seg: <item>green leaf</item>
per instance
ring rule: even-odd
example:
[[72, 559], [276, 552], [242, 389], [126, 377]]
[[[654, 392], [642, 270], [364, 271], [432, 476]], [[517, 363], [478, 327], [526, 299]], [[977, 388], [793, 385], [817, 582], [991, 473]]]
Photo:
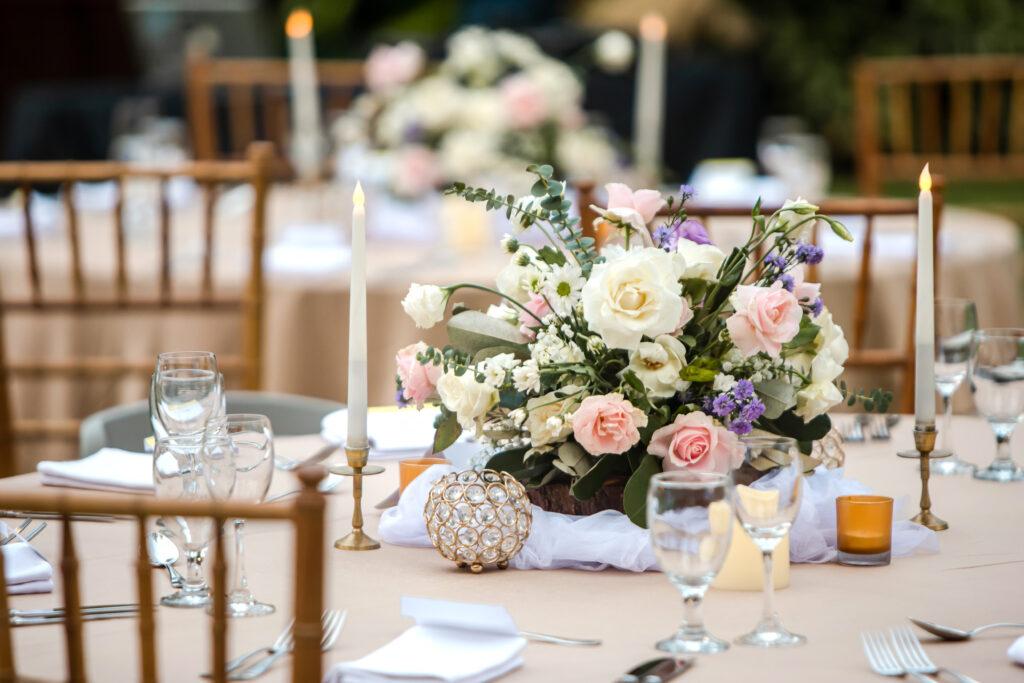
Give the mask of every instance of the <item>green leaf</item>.
[[500, 407], [508, 409], [515, 409], [525, 405], [527, 398], [526, 394], [518, 391], [503, 391], [499, 393], [499, 403]]
[[498, 345], [481, 349], [474, 354], [471, 362], [475, 365], [491, 357], [504, 353], [510, 353], [518, 358], [523, 359], [529, 358], [529, 354], [525, 352], [522, 346], [516, 345]]
[[450, 344], [458, 350], [473, 356], [485, 349], [493, 347], [508, 347], [517, 349], [517, 354], [523, 353], [528, 355], [527, 340], [516, 327], [505, 321], [474, 310], [468, 310], [452, 316], [447, 323], [447, 328]]
[[550, 246], [545, 246], [537, 251], [538, 258], [545, 263], [552, 265], [559, 266], [564, 265], [566, 261], [565, 255], [560, 251]]
[[760, 424], [770, 432], [783, 436], [788, 436], [800, 441], [814, 441], [825, 437], [831, 429], [831, 420], [828, 415], [819, 415], [807, 423], [791, 410], [787, 410], [777, 418], [771, 419], [762, 418]]
[[564, 191], [564, 187], [563, 183], [557, 181], [553, 181], [549, 183], [548, 190], [548, 195], [553, 196], [560, 197]]
[[646, 511], [646, 500], [651, 477], [660, 472], [662, 468], [660, 460], [651, 454], [646, 454], [638, 467], [629, 478], [624, 489], [623, 504], [624, 512], [634, 524], [643, 528], [647, 528]]
[[801, 319], [799, 331], [795, 337], [784, 345], [787, 349], [796, 349], [813, 342], [820, 331], [820, 327], [811, 321], [809, 317], [805, 315]]
[[613, 454], [606, 454], [601, 456], [591, 468], [572, 485], [571, 492], [578, 500], [586, 500], [592, 498], [604, 484], [609, 476], [626, 461], [621, 455]]
[[532, 185], [531, 190], [531, 194], [535, 197], [545, 197], [547, 194], [547, 186], [543, 180], [538, 180]]
[[548, 179], [552, 177], [554, 170], [551, 165], [544, 164], [538, 167], [537, 173], [544, 178]]
[[709, 382], [713, 381], [718, 372], [713, 369], [701, 367], [697, 365], [689, 365], [683, 367], [680, 373], [680, 378], [685, 381], [696, 382]]
[[781, 416], [783, 412], [792, 407], [796, 404], [796, 391], [795, 387], [783, 379], [778, 378], [755, 383], [755, 390], [765, 405], [764, 417], [768, 419], [775, 419]]
[[462, 428], [457, 419], [455, 413], [450, 412], [446, 408], [442, 408], [441, 412], [435, 422], [435, 434], [432, 448], [434, 453], [440, 453], [453, 444], [459, 437], [462, 433]]
[[513, 472], [519, 471], [524, 469], [524, 456], [529, 447], [523, 446], [502, 451], [495, 454], [487, 461], [486, 468], [491, 469], [496, 471]]

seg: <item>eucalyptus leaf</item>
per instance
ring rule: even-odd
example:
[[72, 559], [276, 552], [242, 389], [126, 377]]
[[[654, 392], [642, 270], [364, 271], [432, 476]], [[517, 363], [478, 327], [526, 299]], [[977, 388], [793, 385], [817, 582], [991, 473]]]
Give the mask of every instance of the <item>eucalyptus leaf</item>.
[[443, 409], [438, 419], [435, 423], [435, 434], [432, 448], [434, 453], [440, 453], [453, 444], [461, 435], [463, 430], [457, 419], [456, 414]]
[[480, 311], [468, 310], [451, 317], [447, 324], [449, 343], [458, 350], [473, 356], [485, 349], [496, 347], [515, 347], [517, 354], [528, 354], [527, 339], [516, 327], [506, 321], [486, 315]]
[[601, 456], [591, 468], [572, 485], [571, 492], [578, 500], [586, 500], [592, 498], [604, 484], [609, 476], [614, 473], [619, 465], [626, 460], [619, 455], [611, 454], [606, 454]]
[[768, 419], [775, 419], [796, 404], [796, 391], [795, 387], [783, 379], [778, 378], [755, 383], [755, 389], [765, 406], [764, 417]]
[[523, 359], [530, 357], [524, 352], [523, 347], [517, 345], [501, 345], [488, 347], [481, 349], [474, 354], [472, 360], [472, 364], [476, 365], [487, 359], [500, 354], [507, 353], [512, 354], [518, 358]]
[[525, 466], [524, 459], [527, 447], [519, 447], [517, 448], [509, 449], [495, 454], [487, 461], [486, 468], [498, 471], [513, 472], [522, 470]]
[[647, 527], [646, 512], [646, 501], [651, 477], [661, 471], [661, 463], [654, 455], [646, 454], [638, 467], [629, 478], [624, 488], [623, 505], [624, 512], [634, 524], [643, 528]]

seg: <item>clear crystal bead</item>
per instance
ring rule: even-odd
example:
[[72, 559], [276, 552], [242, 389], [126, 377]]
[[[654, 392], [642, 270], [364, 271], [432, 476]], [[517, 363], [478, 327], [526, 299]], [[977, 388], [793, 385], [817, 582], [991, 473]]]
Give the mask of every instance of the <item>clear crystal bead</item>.
[[487, 548], [482, 551], [480, 556], [483, 561], [487, 563], [493, 563], [497, 562], [498, 558], [498, 551], [494, 548]]
[[486, 493], [483, 487], [477, 484], [472, 484], [465, 488], [465, 499], [474, 504], [480, 503], [484, 501]]
[[496, 520], [497, 514], [493, 506], [485, 503], [476, 509], [475, 514], [476, 521], [481, 525], [490, 525]]
[[475, 546], [479, 539], [479, 533], [472, 527], [465, 526], [460, 528], [457, 533], [460, 545], [465, 546]]
[[468, 484], [476, 482], [478, 480], [478, 476], [476, 472], [472, 470], [467, 470], [458, 474], [458, 481], [463, 484]]
[[508, 535], [503, 538], [500, 545], [502, 551], [506, 553], [510, 553], [516, 546], [518, 540], [512, 535]]
[[481, 534], [481, 541], [484, 546], [490, 547], [497, 546], [501, 541], [502, 536], [499, 530], [493, 527], [486, 527]]
[[508, 491], [500, 485], [492, 485], [488, 487], [487, 492], [488, 498], [497, 505], [500, 505], [504, 503], [508, 500]]
[[482, 480], [486, 483], [497, 483], [501, 481], [501, 477], [497, 473], [492, 470], [484, 470], [481, 474]]
[[451, 484], [444, 490], [444, 498], [450, 502], [454, 502], [460, 499], [463, 494], [463, 488], [457, 484]]
[[459, 524], [469, 524], [472, 522], [474, 515], [474, 507], [465, 502], [455, 505], [455, 517]]
[[511, 505], [505, 504], [499, 509], [498, 516], [502, 524], [507, 525], [514, 525], [517, 517], [517, 512]]

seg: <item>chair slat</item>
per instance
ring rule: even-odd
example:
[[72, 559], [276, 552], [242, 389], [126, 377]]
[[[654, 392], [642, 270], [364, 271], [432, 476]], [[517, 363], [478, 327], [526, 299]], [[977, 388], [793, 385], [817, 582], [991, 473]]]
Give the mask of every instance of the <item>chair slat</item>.
[[117, 297], [119, 302], [126, 302], [128, 298], [128, 287], [126, 257], [126, 240], [124, 218], [124, 180], [119, 177], [116, 182], [116, 200], [114, 210], [115, 247], [117, 263], [116, 279]]
[[317, 485], [323, 475], [322, 467], [303, 467], [297, 472], [303, 487], [294, 503], [295, 555], [294, 574], [297, 578], [294, 592], [295, 616], [294, 632], [295, 640], [294, 661], [292, 673], [292, 683], [303, 683], [307, 681], [320, 681], [322, 677], [322, 665], [320, 653], [320, 614], [324, 599], [324, 523], [325, 503], [323, 495], [317, 491]]
[[208, 302], [212, 300], [213, 292], [214, 222], [216, 200], [218, 191], [217, 186], [212, 183], [205, 183], [203, 187], [203, 264], [201, 290], [201, 299]]
[[160, 300], [165, 303], [171, 301], [171, 241], [170, 210], [167, 194], [167, 184], [165, 180], [161, 179], [158, 186], [159, 190], [160, 270]]
[[854, 303], [853, 341], [852, 349], [858, 351], [864, 349], [866, 336], [866, 330], [871, 284], [871, 260], [873, 245], [874, 219], [869, 215], [866, 219], [865, 231], [861, 247], [861, 256]]
[[31, 297], [34, 305], [42, 300], [41, 279], [38, 261], [36, 238], [32, 216], [32, 186], [26, 182], [22, 187], [22, 202], [24, 229], [24, 233], [28, 263], [31, 291]]
[[950, 85], [950, 112], [949, 127], [950, 149], [951, 153], [962, 154], [969, 154], [972, 148], [973, 92], [973, 84], [969, 82], [957, 82]]
[[251, 390], [258, 390], [261, 386], [262, 369], [260, 362], [262, 355], [262, 315], [264, 299], [263, 254], [265, 242], [266, 203], [269, 186], [268, 181], [273, 154], [273, 147], [266, 143], [257, 143], [250, 147], [250, 159], [255, 169], [253, 180], [254, 198], [252, 221], [252, 234], [250, 256], [250, 276], [247, 284], [246, 299], [244, 304], [243, 339], [242, 354], [246, 368], [245, 387]]
[[62, 524], [62, 552], [61, 567], [65, 613], [64, 624], [68, 669], [68, 680], [72, 683], [85, 683], [86, 679], [84, 660], [84, 652], [78, 570], [79, 564], [75, 548], [74, 537], [71, 523], [66, 512]]
[[940, 97], [941, 84], [933, 83], [926, 83], [918, 85], [917, 92], [917, 106], [921, 137], [920, 148], [925, 153], [941, 154], [943, 150], [942, 137], [942, 127], [940, 121], [942, 111]]
[[146, 683], [156, 683], [157, 677], [155, 638], [155, 624], [153, 602], [152, 568], [149, 563], [147, 543], [147, 519], [145, 515], [139, 515], [137, 519], [137, 555], [136, 559], [137, 581], [139, 612], [138, 617], [140, 650], [140, 680]]
[[998, 152], [1001, 130], [1001, 124], [1003, 105], [1003, 88], [1001, 82], [984, 82], [981, 87], [979, 122], [979, 152], [983, 154], [992, 154]]
[[911, 92], [909, 87], [899, 84], [888, 86], [888, 118], [890, 147], [893, 152], [900, 153], [908, 153], [912, 151], [914, 146], [913, 136]]
[[231, 142], [233, 151], [240, 155], [245, 151], [246, 147], [256, 139], [256, 127], [254, 97], [252, 87], [248, 85], [233, 85], [228, 88], [228, 100]]
[[212, 634], [213, 640], [211, 669], [214, 682], [223, 683], [227, 680], [225, 668], [227, 657], [227, 647], [226, 643], [227, 629], [226, 601], [227, 591], [223, 527], [226, 519], [219, 516], [214, 519], [214, 559], [212, 571], [213, 579], [212, 591], [213, 609]]
[[[0, 618], [0, 683], [14, 683], [17, 679], [10, 623], [6, 616], [9, 612], [7, 591], [5, 582], [0, 580], [0, 615], [5, 618]], [[5, 577], [5, 564], [3, 554], [0, 551], [0, 579]]]
[[63, 191], [62, 195], [68, 231], [68, 236], [72, 259], [71, 266], [71, 278], [73, 286], [73, 298], [77, 301], [81, 301], [84, 297], [84, 281], [82, 271], [77, 212], [74, 205], [74, 184], [70, 181], [63, 184]]
[[1009, 149], [1012, 154], [1024, 154], [1024, 67], [1022, 67], [1013, 80], [1011, 86], [1011, 96], [1009, 118]]

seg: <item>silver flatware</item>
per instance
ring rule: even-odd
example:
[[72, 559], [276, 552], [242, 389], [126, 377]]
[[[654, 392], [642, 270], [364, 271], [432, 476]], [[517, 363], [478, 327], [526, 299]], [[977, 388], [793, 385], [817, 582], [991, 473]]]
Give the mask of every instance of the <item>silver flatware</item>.
[[[339, 475], [329, 474], [326, 478], [322, 480], [318, 486], [318, 492], [325, 494], [332, 492], [346, 478]], [[264, 503], [270, 503], [279, 501], [301, 492], [301, 489], [296, 488], [282, 493], [276, 494], [265, 499]]]
[[891, 439], [891, 435], [888, 424], [888, 416], [878, 416], [872, 421], [871, 438], [874, 440], [880, 440], [887, 441]]
[[891, 638], [897, 657], [902, 665], [911, 673], [924, 674], [932, 674], [945, 673], [959, 683], [978, 683], [977, 681], [950, 669], [943, 667], [938, 667], [928, 656], [917, 637], [908, 626], [895, 628], [890, 631]]
[[[138, 603], [121, 603], [117, 604], [88, 605], [81, 608], [82, 614], [92, 614], [112, 612], [131, 611], [138, 611]], [[63, 617], [65, 613], [65, 608], [60, 607], [56, 608], [30, 610], [20, 609], [9, 609], [9, 616], [30, 617], [39, 617], [56, 616]]]
[[617, 679], [615, 683], [665, 683], [686, 671], [693, 665], [693, 659], [678, 659], [670, 657], [663, 657], [647, 661], [635, 667]]
[[[0, 518], [29, 519], [52, 520], [62, 520], [63, 516], [57, 513], [45, 511], [32, 511], [0, 510]], [[109, 515], [86, 513], [76, 513], [68, 516], [70, 521], [79, 522], [90, 522], [111, 523], [118, 520], [115, 516]]]
[[22, 536], [22, 542], [29, 543], [37, 537], [42, 531], [46, 529], [47, 523], [44, 521], [37, 526]]
[[[252, 651], [239, 656], [226, 663], [225, 668], [225, 673], [230, 673], [241, 668], [249, 662], [253, 657], [260, 656], [268, 656], [281, 649], [287, 644], [292, 637], [294, 625], [294, 619], [292, 619], [277, 637], [272, 645], [265, 647], [258, 648]], [[208, 673], [204, 673], [200, 675], [204, 678], [212, 678], [212, 674]]]
[[150, 564], [155, 567], [160, 567], [166, 570], [172, 587], [181, 589], [183, 580], [181, 575], [173, 566], [179, 558], [179, 551], [175, 543], [168, 537], [162, 533], [153, 531], [147, 535], [147, 552]]
[[1024, 629], [1024, 623], [1016, 623], [1002, 622], [989, 624], [966, 630], [942, 625], [910, 617], [910, 621], [922, 629], [944, 640], [953, 641], [963, 641], [971, 638], [984, 631], [995, 628], [1019, 628]]
[[865, 441], [863, 428], [865, 415], [855, 415], [848, 428], [842, 431], [843, 441], [850, 443], [860, 443]]
[[903, 677], [908, 675], [919, 681], [926, 683], [938, 683], [924, 674], [909, 672], [898, 660], [890, 644], [882, 633], [874, 632], [862, 632], [861, 637], [864, 652], [872, 669], [877, 673], [884, 676]]
[[2, 539], [0, 539], [0, 545], [5, 545], [9, 543], [19, 536], [34, 520], [31, 518], [27, 518], [12, 532], [11, 532]]
[[594, 639], [581, 639], [569, 638], [527, 631], [520, 631], [519, 635], [524, 638], [531, 641], [570, 646], [596, 646], [601, 645], [602, 641]]
[[[60, 624], [64, 623], [65, 616], [63, 612], [42, 616], [19, 616], [15, 615], [9, 616], [9, 622], [11, 626], [26, 626]], [[128, 609], [92, 612], [83, 612], [80, 618], [84, 621], [104, 620], [122, 618], [129, 618], [137, 616], [138, 612], [137, 607], [133, 609]]]
[[[347, 611], [341, 610], [328, 610], [323, 613], [321, 624], [321, 651], [325, 652], [332, 648], [337, 641], [344, 626], [347, 616]], [[229, 680], [252, 680], [266, 673], [274, 663], [287, 654], [291, 652], [294, 647], [294, 636], [290, 634], [284, 646], [276, 650], [267, 657], [241, 672], [232, 673], [228, 676]]]
[[275, 457], [275, 467], [280, 470], [287, 471], [292, 471], [306, 465], [316, 464], [330, 457], [340, 446], [337, 444], [327, 444], [312, 455], [306, 458], [299, 460], [293, 460], [278, 456]]

